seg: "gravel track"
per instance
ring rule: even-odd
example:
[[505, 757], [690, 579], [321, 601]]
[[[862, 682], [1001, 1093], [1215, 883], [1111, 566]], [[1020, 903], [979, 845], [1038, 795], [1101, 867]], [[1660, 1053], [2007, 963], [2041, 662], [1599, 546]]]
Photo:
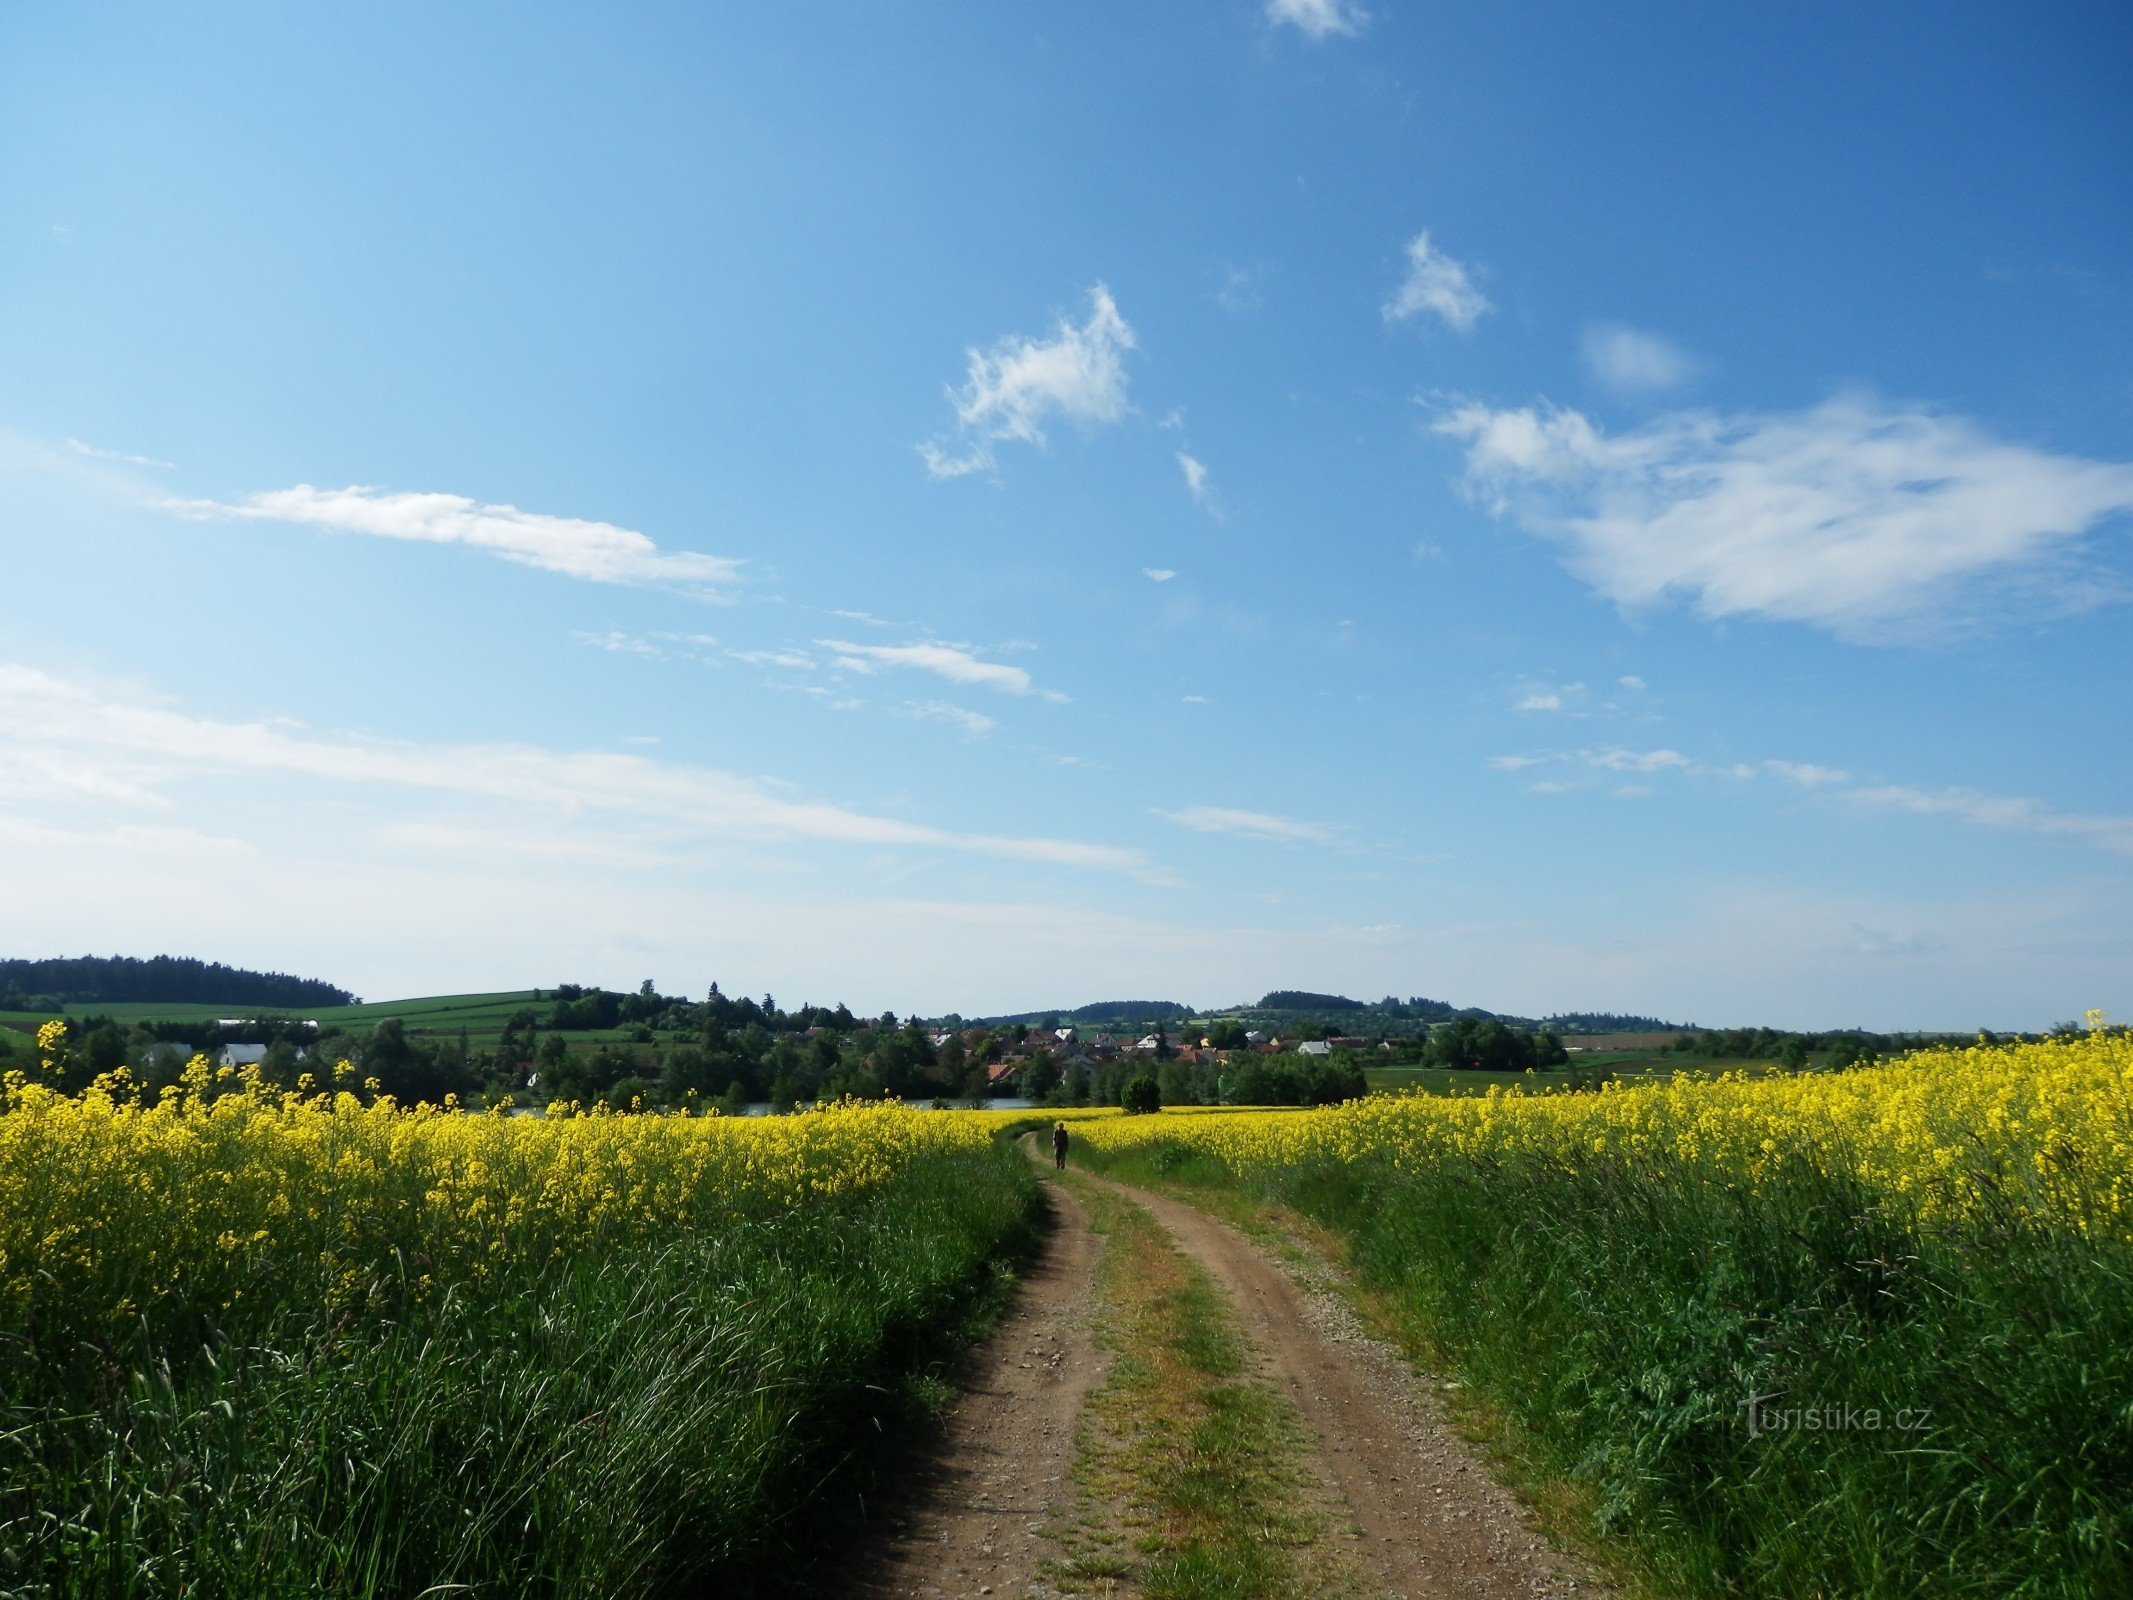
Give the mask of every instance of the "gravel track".
[[991, 1336], [975, 1348], [958, 1377], [963, 1394], [913, 1482], [908, 1500], [890, 1515], [893, 1532], [857, 1592], [870, 1600], [1050, 1594], [1037, 1583], [1041, 1562], [1060, 1553], [1047, 1524], [1072, 1507], [1076, 1429], [1083, 1402], [1102, 1374], [1092, 1326], [1098, 1244], [1081, 1205], [1059, 1185], [1047, 1185], [1056, 1223]]
[[[1445, 1415], [1437, 1394], [1390, 1346], [1366, 1333], [1333, 1287], [1336, 1270], [1307, 1250], [1302, 1261], [1278, 1261], [1229, 1226], [1176, 1198], [1082, 1174], [1143, 1208], [1230, 1297], [1262, 1371], [1276, 1382], [1309, 1430], [1344, 1561], [1368, 1588], [1392, 1600], [1604, 1600], [1608, 1592], [1578, 1560], [1553, 1546]], [[1083, 1401], [1103, 1376], [1093, 1333], [1097, 1242], [1082, 1207], [1061, 1185], [1046, 1182], [1059, 1222], [994, 1334], [971, 1354], [963, 1395], [916, 1480], [860, 1593], [872, 1600], [979, 1596], [1048, 1597], [1058, 1593], [1041, 1579], [1042, 1563], [1061, 1554], [1048, 1526], [1073, 1508], [1075, 1435]]]

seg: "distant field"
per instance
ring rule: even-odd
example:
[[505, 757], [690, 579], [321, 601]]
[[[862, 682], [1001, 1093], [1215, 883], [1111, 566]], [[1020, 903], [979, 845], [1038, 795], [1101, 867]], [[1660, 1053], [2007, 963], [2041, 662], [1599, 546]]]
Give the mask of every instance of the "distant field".
[[[122, 1023], [140, 1022], [205, 1023], [224, 1017], [298, 1018], [358, 1033], [389, 1017], [402, 1020], [411, 1034], [456, 1034], [465, 1029], [472, 1047], [493, 1046], [511, 1015], [522, 1007], [531, 1007], [539, 1017], [547, 1015], [548, 1003], [530, 990], [420, 997], [336, 1007], [261, 1007], [241, 1004], [167, 1003], [95, 1003], [68, 1005], [63, 1014], [74, 1018], [109, 1017]], [[31, 1034], [55, 1012], [0, 1011], [0, 1026]], [[571, 1033], [573, 1043], [622, 1042], [628, 1037], [624, 1029]]]
[[1483, 1094], [1491, 1085], [1558, 1086], [1568, 1083], [1579, 1070], [1610, 1070], [1617, 1079], [1666, 1078], [1685, 1071], [1708, 1075], [1723, 1071], [1742, 1071], [1753, 1077], [1778, 1070], [1776, 1062], [1634, 1051], [1580, 1056], [1573, 1065], [1539, 1069], [1531, 1073], [1407, 1066], [1364, 1067], [1367, 1086], [1373, 1090], [1414, 1089], [1436, 1094]]
[[[261, 1007], [256, 1005], [170, 1002], [89, 1003], [68, 1005], [61, 1014], [73, 1017], [106, 1016], [123, 1021], [187, 1021], [234, 1017], [266, 1017], [316, 1019], [322, 1024], [348, 1025], [397, 1017], [426, 1029], [472, 1027], [485, 1021], [498, 1030], [519, 1006], [539, 1006], [533, 990], [490, 993], [422, 997], [335, 1007]], [[0, 1022], [37, 1024], [55, 1013], [44, 1012], [0, 1012]]]

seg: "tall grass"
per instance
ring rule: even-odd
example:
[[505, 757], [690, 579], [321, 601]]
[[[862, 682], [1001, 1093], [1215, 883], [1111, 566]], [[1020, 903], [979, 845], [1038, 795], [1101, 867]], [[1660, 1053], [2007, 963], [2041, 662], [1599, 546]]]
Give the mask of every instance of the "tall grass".
[[[922, 1144], [873, 1181], [832, 1193], [642, 1221], [572, 1248], [495, 1256], [478, 1272], [445, 1273], [426, 1251], [384, 1247], [334, 1265], [332, 1301], [308, 1291], [301, 1259], [262, 1274], [273, 1299], [186, 1305], [182, 1280], [124, 1327], [19, 1314], [0, 1328], [0, 1595], [11, 1597], [285, 1596], [657, 1596], [765, 1590], [849, 1508], [887, 1437], [915, 1419], [926, 1379], [957, 1349], [1035, 1226], [1037, 1201], [1026, 1163], [980, 1139]], [[392, 1236], [390, 1214], [352, 1221], [368, 1241]], [[625, 1154], [637, 1136], [621, 1121], [594, 1133]], [[44, 1310], [81, 1300], [78, 1269]], [[643, 1123], [643, 1144], [684, 1137]], [[136, 1226], [159, 1228], [151, 1195]]]
[[1090, 1164], [1126, 1178], [1236, 1187], [1297, 1208], [1347, 1239], [1354, 1266], [1416, 1350], [1463, 1378], [1531, 1469], [1577, 1486], [1594, 1527], [1661, 1591], [1717, 1596], [2108, 1600], [2133, 1594], [2133, 1250], [2119, 1227], [2085, 1226], [2123, 1186], [2123, 1172], [2087, 1171], [2072, 1147], [2044, 1173], [1979, 1139], [1960, 1173], [1961, 1204], [1912, 1205], [1816, 1140], [1774, 1138], [1751, 1183], [1730, 1166], [1667, 1154], [1584, 1153], [1506, 1138], [1470, 1151], [1441, 1147], [1421, 1161], [1295, 1138], [1286, 1157], [1251, 1158], [1251, 1140], [1182, 1118], [1083, 1143]]

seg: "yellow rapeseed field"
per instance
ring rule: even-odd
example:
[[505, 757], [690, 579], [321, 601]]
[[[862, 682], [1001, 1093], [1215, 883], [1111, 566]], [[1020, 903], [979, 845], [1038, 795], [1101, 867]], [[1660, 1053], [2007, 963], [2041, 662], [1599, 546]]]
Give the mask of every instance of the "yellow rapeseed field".
[[472, 1113], [360, 1099], [342, 1068], [340, 1086], [288, 1092], [196, 1057], [179, 1088], [151, 1103], [121, 1074], [72, 1097], [9, 1076], [0, 1092], [0, 1326], [21, 1327], [33, 1313], [85, 1331], [118, 1331], [158, 1300], [176, 1299], [213, 1318], [249, 1302], [355, 1298], [384, 1266], [416, 1285], [477, 1284], [500, 1268], [618, 1246], [679, 1226], [719, 1226], [891, 1182], [917, 1156], [983, 1148], [997, 1119], [927, 1113], [888, 1103], [846, 1103], [780, 1118]]
[[2104, 1029], [2098, 1016], [2087, 1035], [2036, 1043], [1922, 1051], [1885, 1064], [1838, 1072], [1752, 1078], [1737, 1074], [1615, 1086], [1597, 1094], [1525, 1093], [1514, 1087], [1472, 1097], [1380, 1096], [1321, 1110], [1124, 1118], [1091, 1124], [1078, 1135], [1100, 1150], [1122, 1152], [1155, 1142], [1182, 1142], [1206, 1151], [1239, 1173], [1318, 1160], [1386, 1159], [1401, 1170], [1417, 1170], [1450, 1156], [1535, 1156], [1574, 1165], [1607, 1159], [1685, 1165], [1751, 1183], [1774, 1162], [1804, 1153], [1849, 1171], [1928, 1218], [1967, 1211], [1976, 1201], [1981, 1171], [2011, 1180], [2022, 1204], [2084, 1229], [2133, 1234], [2133, 1036]]

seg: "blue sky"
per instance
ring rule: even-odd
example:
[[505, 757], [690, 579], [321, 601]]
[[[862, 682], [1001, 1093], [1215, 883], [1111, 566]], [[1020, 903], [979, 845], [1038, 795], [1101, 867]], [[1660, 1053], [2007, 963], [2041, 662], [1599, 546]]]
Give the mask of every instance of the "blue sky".
[[1220, 1005], [1279, 985], [1804, 1026], [2029, 1027], [2133, 1002], [2132, 646], [2133, 21], [2113, 5], [1460, 7], [1377, 0], [1226, 0], [1160, 7], [13, 6], [0, 26], [0, 544], [12, 602], [0, 651], [0, 941], [11, 954], [171, 951], [328, 976], [373, 997], [575, 980], [975, 1013], [1133, 995]]

